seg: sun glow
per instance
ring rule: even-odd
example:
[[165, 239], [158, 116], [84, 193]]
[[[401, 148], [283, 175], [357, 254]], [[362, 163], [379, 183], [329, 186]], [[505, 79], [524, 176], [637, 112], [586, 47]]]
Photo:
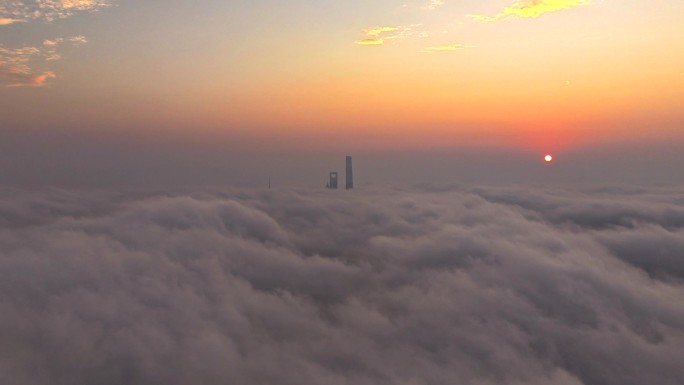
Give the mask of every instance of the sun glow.
[[553, 156], [549, 154], [550, 155], [545, 155], [544, 160], [545, 162], [549, 163], [553, 161], [554, 160]]

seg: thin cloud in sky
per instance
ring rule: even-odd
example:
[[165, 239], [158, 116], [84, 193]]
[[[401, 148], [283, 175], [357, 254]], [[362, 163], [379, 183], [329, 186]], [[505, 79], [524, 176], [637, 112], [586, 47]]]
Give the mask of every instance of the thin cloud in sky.
[[465, 48], [466, 47], [462, 44], [449, 44], [451, 45], [446, 45], [434, 46], [428, 47], [423, 50], [425, 52], [453, 52], [461, 50]]
[[442, 0], [429, 0], [426, 6], [426, 8], [430, 10], [434, 10], [444, 5], [446, 1]]
[[4, 18], [0, 18], [0, 26], [13, 24], [19, 22], [21, 22], [21, 20], [14, 19], [10, 18], [6, 18], [2, 17]]
[[[87, 43], [87, 38], [81, 35], [77, 35], [68, 38], [58, 37], [45, 38], [41, 46], [8, 47], [0, 44], [0, 86], [11, 87], [31, 86], [38, 87], [46, 85], [48, 80], [57, 77], [55, 72], [46, 67], [46, 63], [58, 60], [62, 57], [58, 50], [65, 42], [77, 46]], [[0, 1], [0, 25], [7, 29], [10, 25], [35, 21], [53, 22], [73, 16], [80, 12], [91, 12], [112, 5], [112, 1], [108, 0], [40, 0], [36, 1]]]
[[73, 36], [69, 38], [69, 41], [74, 44], [77, 45], [79, 45], [86, 44], [88, 41], [86, 37], [82, 35], [76, 35], [78, 36]]
[[41, 73], [36, 73], [29, 65], [35, 58], [42, 55], [41, 49], [36, 47], [26, 47], [15, 49], [10, 49], [0, 46], [0, 84], [11, 87], [22, 86], [40, 86], [44, 85], [47, 79], [54, 77], [54, 73], [50, 71], [46, 71]]
[[384, 35], [398, 31], [401, 27], [389, 26], [380, 26], [376, 27], [365, 28], [362, 32], [366, 37], [366, 38], [357, 41], [355, 44], [365, 46], [375, 46], [384, 45], [386, 37], [382, 38], [379, 36]]
[[365, 38], [367, 39], [362, 39], [356, 42], [357, 45], [368, 46], [372, 46], [383, 45], [384, 43], [384, 39], [380, 38]]
[[396, 31], [400, 28], [396, 27], [387, 26], [383, 27], [375, 27], [366, 29], [362, 32], [367, 36], [378, 36], [383, 33]]
[[493, 22], [513, 17], [524, 18], [536, 18], [548, 13], [571, 9], [583, 5], [589, 4], [591, 0], [523, 0], [516, 2], [512, 5], [506, 8], [494, 16], [476, 15], [470, 16], [475, 20], [483, 22]]
[[422, 29], [422, 24], [414, 24], [406, 26], [384, 26], [367, 28], [361, 31], [366, 38], [356, 41], [356, 44], [361, 45], [383, 45], [385, 42], [398, 39], [403, 39], [415, 37], [428, 37], [430, 34]]
[[[89, 11], [95, 11], [104, 7], [110, 6], [112, 2], [108, 0], [39, 0], [37, 1], [6, 1], [0, 2], [0, 25], [5, 25], [12, 24], [18, 21], [35, 20], [42, 19], [48, 21], [52, 21], [69, 17], [78, 12]], [[7, 21], [5, 24], [1, 21]]]
[[11, 87], [20, 87], [24, 86], [35, 87], [40, 87], [46, 85], [48, 80], [57, 77], [54, 71], [49, 69], [47, 64], [61, 59], [60, 48], [66, 43], [76, 46], [84, 44], [88, 41], [84, 36], [79, 35], [66, 38], [56, 38], [44, 40], [41, 46], [28, 46], [20, 48], [8, 48], [0, 45], [0, 86]]

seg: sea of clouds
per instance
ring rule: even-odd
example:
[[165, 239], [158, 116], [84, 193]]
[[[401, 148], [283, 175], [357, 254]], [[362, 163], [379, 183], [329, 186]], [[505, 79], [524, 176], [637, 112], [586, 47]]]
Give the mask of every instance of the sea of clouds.
[[173, 191], [88, 191], [0, 189], [0, 383], [45, 385], [128, 384], [368, 384], [438, 384], [671, 385], [684, 384], [684, 188], [613, 187], [569, 190], [525, 187], [424, 186], [405, 188], [368, 188], [350, 192], [294, 189]]

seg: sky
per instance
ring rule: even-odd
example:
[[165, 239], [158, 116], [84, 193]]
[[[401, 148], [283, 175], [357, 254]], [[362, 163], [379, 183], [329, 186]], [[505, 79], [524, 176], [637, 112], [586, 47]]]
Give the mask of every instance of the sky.
[[[626, 180], [682, 180], [677, 166], [684, 143], [684, 8], [682, 1], [555, 0], [331, 1], [247, 1], [5, 0], [0, 3], [0, 181], [9, 184], [135, 184], [147, 179], [166, 184], [174, 178], [185, 183], [211, 183], [221, 176], [229, 184], [254, 184], [275, 173], [283, 182], [320, 184], [327, 169], [339, 169], [342, 155], [354, 154], [367, 165], [366, 179], [420, 179], [438, 167], [450, 170], [449, 179], [548, 179], [536, 168], [545, 153], [556, 154], [556, 180], [574, 180], [585, 175], [593, 181], [630, 173]], [[418, 170], [412, 174], [386, 166], [411, 160]]]

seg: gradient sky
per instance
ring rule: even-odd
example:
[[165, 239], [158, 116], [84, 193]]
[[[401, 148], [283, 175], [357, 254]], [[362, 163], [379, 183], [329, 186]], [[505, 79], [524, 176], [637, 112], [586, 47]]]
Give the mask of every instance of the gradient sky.
[[[245, 154], [297, 154], [299, 163], [326, 151], [333, 154], [411, 152], [415, 155], [461, 150], [475, 152], [528, 154], [537, 162], [544, 153], [565, 154], [612, 151], [633, 159], [626, 149], [639, 149], [637, 157], [655, 157], [667, 151], [661, 163], [671, 164], [684, 144], [684, 1], [548, 0], [515, 2], [511, 0], [321, 1], [58, 0], [4, 1], [0, 1], [0, 127], [3, 173], [15, 175], [1, 180], [20, 183], [22, 173], [41, 174], [48, 182], [61, 163], [65, 175], [71, 164], [101, 162], [126, 174], [125, 162], [168, 163], [170, 158], [192, 158], [200, 154], [234, 152]], [[596, 167], [583, 155], [584, 168]], [[280, 163], [274, 156], [263, 162]]]

